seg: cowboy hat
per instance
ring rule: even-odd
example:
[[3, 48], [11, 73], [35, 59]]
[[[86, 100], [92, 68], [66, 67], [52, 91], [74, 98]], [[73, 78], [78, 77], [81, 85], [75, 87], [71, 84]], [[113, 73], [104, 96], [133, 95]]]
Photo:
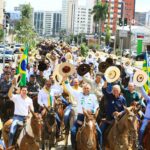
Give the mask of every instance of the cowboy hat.
[[113, 65], [113, 59], [109, 57], [109, 58], [106, 59], [106, 63], [110, 64], [108, 65]]
[[106, 69], [110, 66], [107, 62], [101, 62], [98, 67], [99, 71], [103, 73], [107, 70]]
[[141, 87], [147, 82], [148, 78], [148, 77], [147, 73], [141, 70], [138, 70], [134, 73], [133, 80], [134, 85], [138, 86], [136, 87]]
[[34, 57], [29, 57], [28, 62], [32, 64], [34, 63], [35, 59]]
[[53, 74], [53, 78], [56, 83], [60, 84], [62, 81], [62, 77], [59, 73], [59, 69], [60, 65], [59, 63], [55, 68]]
[[78, 65], [77, 72], [80, 76], [83, 76], [90, 71], [91, 67], [90, 69], [90, 65], [86, 64], [81, 64], [79, 67]]
[[67, 60], [72, 59], [72, 54], [69, 52], [67, 52], [65, 56], [65, 57]]
[[110, 83], [114, 82], [119, 79], [120, 75], [120, 71], [118, 67], [114, 66], [110, 66], [109, 69], [108, 67], [104, 74], [107, 82]]
[[59, 70], [60, 75], [65, 76], [69, 76], [75, 73], [75, 69], [73, 65], [67, 62], [65, 62], [61, 64], [60, 63]]
[[39, 71], [43, 71], [46, 70], [47, 66], [45, 62], [39, 62], [38, 69]]
[[37, 60], [41, 60], [41, 56], [38, 54], [37, 53], [35, 57]]
[[128, 59], [123, 62], [123, 66], [126, 67], [131, 66], [131, 60]]

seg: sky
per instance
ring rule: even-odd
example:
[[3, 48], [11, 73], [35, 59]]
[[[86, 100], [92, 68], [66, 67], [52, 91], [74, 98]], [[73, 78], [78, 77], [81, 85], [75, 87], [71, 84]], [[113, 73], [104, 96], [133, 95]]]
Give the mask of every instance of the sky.
[[[59, 10], [57, 11], [61, 10], [62, 0], [5, 0], [6, 2], [6, 10], [8, 11], [13, 10], [14, 6], [18, 6], [20, 4], [27, 3], [31, 2], [29, 3], [33, 6], [34, 10], [43, 10], [52, 11]], [[143, 12], [145, 12], [150, 11], [150, 0], [136, 0], [136, 11]]]

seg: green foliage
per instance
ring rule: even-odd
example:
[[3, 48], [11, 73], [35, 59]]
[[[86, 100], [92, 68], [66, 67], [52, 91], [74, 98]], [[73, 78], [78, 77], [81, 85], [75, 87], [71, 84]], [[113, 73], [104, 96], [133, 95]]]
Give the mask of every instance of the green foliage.
[[111, 37], [110, 32], [110, 28], [107, 24], [106, 30], [105, 43], [107, 46], [109, 44], [110, 40], [110, 35]]
[[[93, 19], [96, 25], [98, 34], [99, 36], [98, 35], [99, 43], [100, 43], [101, 36], [102, 24], [106, 19], [108, 12], [108, 4], [106, 3], [102, 3], [98, 1], [97, 0], [97, 4], [93, 7], [93, 9], [91, 13], [93, 14]], [[98, 28], [97, 26], [98, 24]]]
[[93, 7], [92, 14], [94, 14], [93, 18], [94, 20], [94, 22], [105, 21], [108, 11], [108, 5], [109, 4], [105, 3], [104, 4], [100, 2], [96, 2], [98, 3]]
[[21, 9], [21, 18], [17, 23], [16, 21], [15, 28], [15, 32], [16, 36], [15, 38], [16, 42], [23, 43], [27, 43], [32, 47], [34, 47], [36, 38], [37, 36], [36, 32], [33, 30], [32, 21], [32, 9], [30, 4], [24, 4]]
[[85, 44], [84, 42], [83, 45], [82, 43], [80, 47], [81, 51], [81, 55], [84, 57], [87, 57], [88, 55], [89, 49]]
[[88, 45], [89, 49], [94, 49], [99, 50], [100, 48], [99, 44], [95, 44], [93, 43]]
[[3, 29], [0, 29], [0, 41], [4, 40], [3, 39], [4, 32]]

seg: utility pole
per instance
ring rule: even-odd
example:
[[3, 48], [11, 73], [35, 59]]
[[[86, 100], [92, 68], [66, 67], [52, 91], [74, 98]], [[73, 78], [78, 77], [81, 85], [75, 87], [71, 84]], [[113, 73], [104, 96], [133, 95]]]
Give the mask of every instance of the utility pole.
[[4, 31], [3, 36], [3, 43], [4, 47], [3, 52], [3, 69], [5, 66], [5, 52], [6, 38], [6, 25], [7, 27], [6, 22], [6, 13], [4, 8], [4, 12], [2, 13], [4, 13], [3, 26], [3, 33]]
[[[122, 31], [124, 31], [124, 25], [125, 11], [125, 4], [124, 0], [122, 0], [122, 6], [123, 4], [122, 9], [123, 9], [122, 14]], [[121, 56], [121, 62], [122, 64], [122, 60], [123, 48], [123, 38], [122, 36], [120, 40], [120, 44]]]

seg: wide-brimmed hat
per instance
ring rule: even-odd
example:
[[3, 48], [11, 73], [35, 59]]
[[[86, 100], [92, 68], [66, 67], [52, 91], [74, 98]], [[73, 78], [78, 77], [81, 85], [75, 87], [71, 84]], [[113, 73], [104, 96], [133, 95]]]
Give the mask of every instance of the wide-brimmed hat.
[[60, 63], [59, 70], [60, 75], [65, 76], [69, 76], [75, 73], [75, 69], [74, 65], [70, 64], [72, 63], [65, 62], [61, 64]]
[[120, 75], [120, 71], [118, 67], [114, 66], [111, 66], [108, 68], [107, 69], [105, 72], [105, 74], [104, 74], [107, 82], [110, 83], [114, 82], [119, 79]]
[[86, 64], [82, 64], [80, 65], [79, 65], [77, 69], [77, 73], [81, 76], [83, 76], [90, 71], [90, 65]]
[[134, 73], [133, 80], [134, 85], [138, 86], [136, 87], [141, 87], [147, 82], [148, 78], [148, 77], [147, 73], [141, 70], [138, 70]]
[[47, 69], [47, 66], [45, 62], [39, 62], [38, 69], [39, 71], [43, 71]]
[[113, 59], [110, 57], [109, 56], [106, 60], [106, 63], [110, 64], [108, 65], [113, 65]]
[[127, 59], [128, 60], [123, 61], [123, 66], [126, 67], [131, 66], [132, 63], [131, 60]]
[[42, 57], [38, 54], [36, 54], [35, 57], [37, 60], [41, 60]]
[[67, 60], [72, 59], [72, 54], [69, 52], [67, 52], [65, 56], [65, 57]]
[[106, 70], [110, 65], [106, 62], [101, 62], [98, 67], [99, 71], [102, 73], [104, 73]]
[[61, 84], [63, 78], [62, 77], [59, 72], [59, 70], [60, 64], [58, 64], [55, 68], [53, 74], [53, 78], [55, 82], [56, 83]]

